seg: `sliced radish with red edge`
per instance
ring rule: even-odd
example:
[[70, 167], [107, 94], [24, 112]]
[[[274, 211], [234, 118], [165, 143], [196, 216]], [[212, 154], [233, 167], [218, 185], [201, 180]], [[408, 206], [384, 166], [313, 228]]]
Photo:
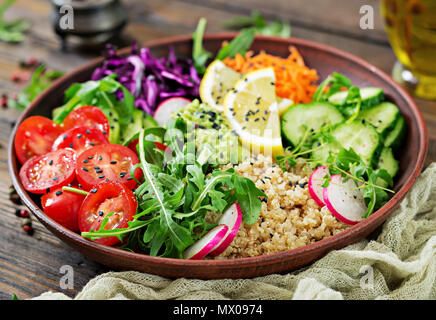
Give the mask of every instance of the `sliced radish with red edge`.
[[183, 108], [190, 103], [191, 103], [191, 100], [181, 97], [175, 97], [167, 99], [159, 104], [154, 114], [154, 118], [160, 126], [164, 126], [167, 122], [167, 121], [171, 119], [173, 113]]
[[225, 211], [218, 222], [218, 224], [223, 224], [228, 226], [228, 231], [223, 239], [208, 255], [212, 257], [216, 257], [226, 250], [227, 247], [229, 246], [236, 236], [239, 230], [242, 220], [242, 212], [238, 203], [234, 203]]
[[339, 220], [347, 224], [353, 225], [365, 219], [363, 217], [367, 210], [363, 196], [363, 189], [357, 189], [356, 183], [351, 179], [344, 181], [341, 175], [332, 176], [328, 187], [323, 189], [323, 199], [329, 211]]
[[218, 225], [206, 233], [202, 238], [198, 240], [192, 245], [186, 249], [183, 253], [183, 258], [193, 260], [199, 260], [203, 258], [213, 250], [222, 240], [226, 235], [229, 228], [225, 225]]
[[325, 206], [325, 204], [323, 200], [323, 189], [325, 189], [321, 186], [324, 184], [324, 177], [329, 174], [329, 169], [325, 166], [321, 166], [316, 169], [311, 175], [308, 182], [308, 186], [309, 192], [314, 201], [321, 207]]

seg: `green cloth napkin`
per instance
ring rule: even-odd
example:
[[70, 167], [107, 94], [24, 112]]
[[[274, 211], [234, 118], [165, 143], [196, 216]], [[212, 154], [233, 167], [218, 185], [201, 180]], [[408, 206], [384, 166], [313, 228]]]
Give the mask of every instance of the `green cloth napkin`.
[[[250, 279], [199, 280], [183, 279], [171, 280], [154, 275], [135, 272], [109, 272], [92, 279], [74, 299], [82, 299], [436, 299], [436, 163], [432, 163], [421, 175], [400, 206], [384, 224], [378, 239], [373, 241], [365, 240], [340, 250], [332, 251], [323, 258], [303, 269], [284, 275], [271, 275]], [[47, 292], [34, 299], [70, 299], [62, 293]]]

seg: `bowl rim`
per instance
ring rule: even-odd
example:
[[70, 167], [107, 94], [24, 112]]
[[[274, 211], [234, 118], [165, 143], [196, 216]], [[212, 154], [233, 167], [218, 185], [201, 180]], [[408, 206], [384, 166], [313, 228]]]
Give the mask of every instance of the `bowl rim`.
[[[295, 37], [285, 38], [274, 36], [265, 36], [257, 35], [256, 41], [284, 42], [292, 45], [310, 47], [344, 58], [370, 71], [394, 88], [406, 102], [418, 124], [417, 128], [420, 146], [416, 162], [411, 174], [406, 180], [403, 185], [385, 205], [362, 222], [336, 234], [310, 244], [297, 248], [266, 255], [231, 259], [215, 260], [189, 260], [173, 258], [155, 257], [102, 245], [84, 238], [79, 234], [65, 228], [44, 214], [27, 193], [23, 187], [18, 176], [17, 163], [14, 149], [14, 138], [19, 124], [34, 110], [35, 106], [39, 105], [41, 100], [55, 91], [59, 85], [65, 82], [74, 75], [79, 74], [93, 66], [97, 66], [103, 61], [105, 57], [98, 57], [77, 68], [58, 79], [35, 99], [30, 105], [19, 117], [11, 133], [8, 148], [8, 169], [13, 184], [22, 201], [31, 211], [46, 227], [66, 236], [76, 245], [86, 247], [121, 259], [134, 260], [144, 263], [160, 264], [158, 263], [170, 264], [175, 267], [203, 267], [212, 266], [227, 269], [235, 267], [259, 265], [285, 261], [290, 258], [294, 258], [320, 247], [324, 249], [324, 254], [359, 231], [363, 231], [383, 223], [399, 204], [406, 195], [417, 179], [423, 168], [428, 149], [428, 136], [427, 127], [422, 114], [415, 102], [406, 90], [394, 81], [391, 76], [363, 59], [352, 54], [325, 44]], [[155, 47], [192, 41], [192, 35], [179, 35], [145, 42], [141, 47]], [[232, 38], [239, 33], [233, 32], [221, 32], [217, 33], [205, 34], [204, 41], [221, 40]], [[119, 54], [126, 54], [131, 49], [128, 47], [118, 50]]]

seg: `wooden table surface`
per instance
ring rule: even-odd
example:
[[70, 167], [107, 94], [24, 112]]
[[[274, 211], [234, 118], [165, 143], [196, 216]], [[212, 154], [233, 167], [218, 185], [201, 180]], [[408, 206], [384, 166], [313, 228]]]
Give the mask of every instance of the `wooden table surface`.
[[[389, 73], [395, 61], [395, 57], [388, 43], [379, 13], [378, 0], [324, 0], [231, 0], [128, 0], [129, 23], [118, 43], [121, 46], [129, 45], [134, 38], [140, 43], [167, 36], [192, 33], [200, 16], [208, 18], [208, 32], [223, 31], [223, 22], [240, 15], [249, 15], [254, 8], [269, 19], [279, 18], [291, 22], [293, 36], [325, 43], [357, 55]], [[19, 113], [10, 109], [1, 109], [0, 114], [0, 213], [2, 217], [0, 221], [0, 299], [10, 299], [14, 293], [21, 299], [36, 296], [48, 290], [63, 292], [73, 297], [92, 277], [109, 270], [103, 266], [88, 260], [62, 243], [44, 228], [37, 220], [33, 218], [34, 236], [29, 236], [21, 230], [19, 218], [14, 215], [16, 205], [9, 201], [7, 192], [10, 182], [7, 165], [7, 149], [11, 128]], [[21, 17], [31, 22], [32, 26], [26, 37], [25, 41], [18, 45], [8, 44], [0, 42], [0, 94], [18, 92], [22, 86], [9, 81], [11, 72], [18, 70], [19, 62], [32, 56], [43, 61], [51, 68], [69, 71], [100, 54], [100, 49], [85, 49], [73, 43], [66, 52], [61, 51], [59, 39], [53, 33], [49, 18], [51, 4], [49, 0], [20, 0], [6, 13], [6, 18]], [[427, 122], [430, 140], [427, 164], [436, 160], [436, 102], [417, 99], [418, 104]], [[360, 16], [359, 9], [362, 4], [372, 5], [375, 10], [375, 30], [360, 30], [359, 25]], [[62, 274], [59, 269], [64, 265], [71, 265], [74, 271], [74, 288], [64, 290], [59, 287]]]

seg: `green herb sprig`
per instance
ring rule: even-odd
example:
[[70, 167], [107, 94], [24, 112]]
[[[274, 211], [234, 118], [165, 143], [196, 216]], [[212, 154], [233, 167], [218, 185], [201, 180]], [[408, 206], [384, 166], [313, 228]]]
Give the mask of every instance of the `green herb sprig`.
[[276, 20], [270, 23], [268, 23], [264, 17], [257, 11], [253, 11], [251, 16], [243, 16], [237, 17], [223, 24], [223, 28], [231, 30], [239, 30], [247, 28], [253, 28], [255, 33], [255, 34], [273, 36], [278, 36], [286, 38], [291, 36], [291, 27], [289, 23], [284, 21]]
[[49, 70], [43, 65], [39, 65], [35, 70], [32, 75], [30, 80], [27, 86], [18, 94], [17, 99], [8, 99], [8, 107], [10, 107], [22, 111], [41, 93], [53, 83], [53, 81], [64, 75], [64, 72], [55, 70]]
[[22, 19], [18, 19], [9, 21], [4, 21], [4, 14], [16, 0], [4, 0], [0, 5], [0, 41], [15, 43], [22, 42], [24, 39], [24, 32], [28, 30], [31, 24]]

